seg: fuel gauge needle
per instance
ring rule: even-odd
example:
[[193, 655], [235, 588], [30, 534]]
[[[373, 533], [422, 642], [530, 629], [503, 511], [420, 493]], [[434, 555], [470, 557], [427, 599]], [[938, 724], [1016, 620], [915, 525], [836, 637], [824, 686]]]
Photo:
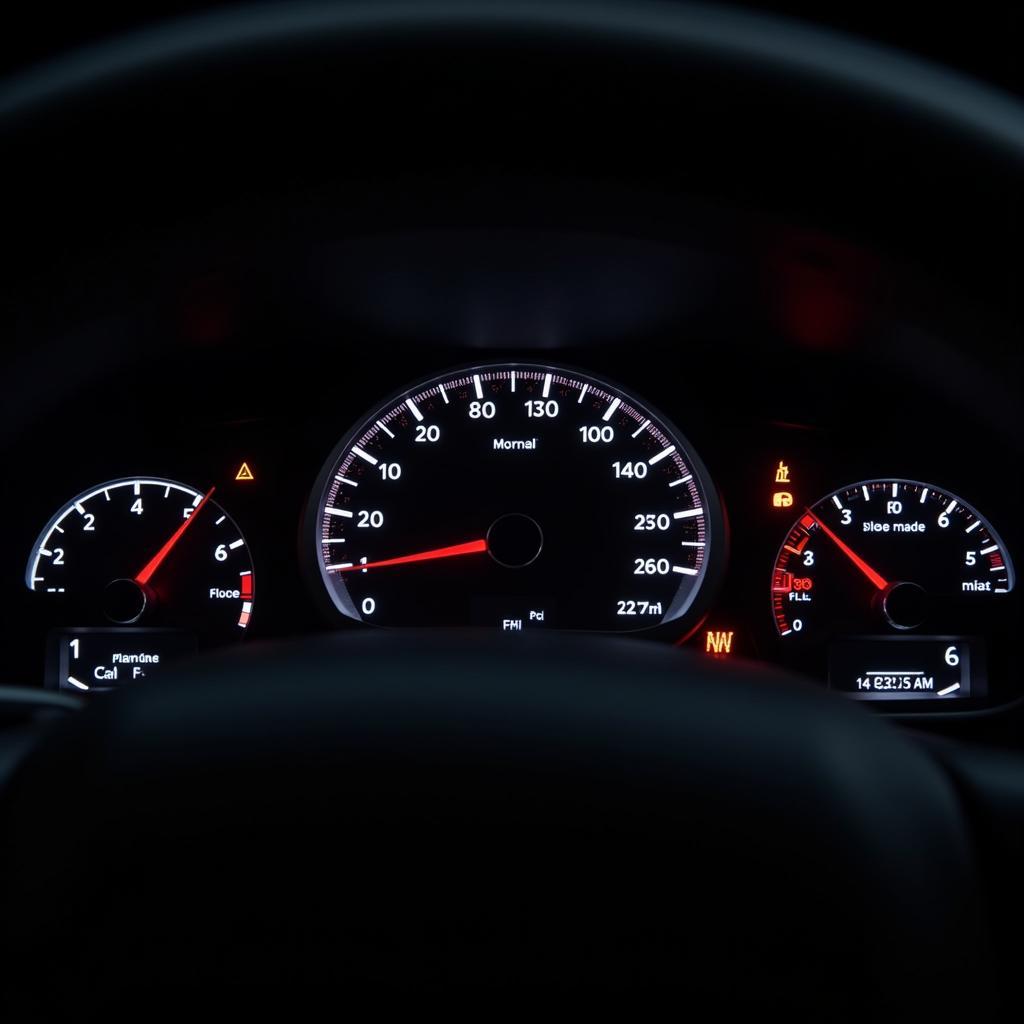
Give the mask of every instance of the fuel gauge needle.
[[487, 548], [487, 540], [481, 539], [457, 545], [427, 550], [412, 554], [379, 561], [342, 566], [335, 570], [342, 573], [433, 560], [486, 552]]
[[134, 581], [140, 585], [147, 584], [151, 578], [176, 545], [215, 491], [215, 487], [211, 487], [189, 516], [182, 523], [141, 571], [134, 577]]
[[889, 585], [888, 581], [883, 577], [851, 549], [843, 540], [808, 508], [806, 513], [817, 523], [820, 528], [836, 545], [844, 554], [870, 581], [878, 590], [885, 590]]

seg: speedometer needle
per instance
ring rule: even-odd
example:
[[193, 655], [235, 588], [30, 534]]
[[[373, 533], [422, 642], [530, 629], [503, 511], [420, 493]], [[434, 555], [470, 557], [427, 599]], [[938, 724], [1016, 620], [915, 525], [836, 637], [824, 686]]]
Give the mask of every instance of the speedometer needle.
[[341, 567], [337, 571], [342, 573], [360, 571], [366, 569], [377, 568], [440, 559], [485, 552], [487, 551], [487, 540], [481, 539], [457, 545], [432, 549], [404, 556], [383, 560]]
[[212, 486], [192, 512], [175, 531], [162, 547], [136, 576], [134, 580], [137, 584], [142, 585], [146, 584], [167, 557], [215, 491], [215, 487]]
[[888, 582], [849, 547], [843, 540], [808, 508], [807, 513], [818, 525], [821, 529], [869, 580], [878, 590], [884, 590], [889, 586]]

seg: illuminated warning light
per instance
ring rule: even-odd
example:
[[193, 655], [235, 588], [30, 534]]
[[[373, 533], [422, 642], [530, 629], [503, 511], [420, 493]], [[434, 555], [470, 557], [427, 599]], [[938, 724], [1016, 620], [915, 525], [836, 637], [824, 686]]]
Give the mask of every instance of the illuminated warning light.
[[718, 656], [726, 656], [732, 654], [735, 631], [706, 630], [705, 649], [706, 653]]
[[775, 483], [779, 484], [790, 483], [790, 471], [788, 466], [780, 459], [775, 474]]
[[242, 599], [251, 599], [253, 595], [253, 580], [251, 571], [245, 571], [240, 574], [240, 591]]
[[801, 518], [800, 523], [805, 529], [809, 529], [815, 522], [814, 516], [807, 514]]
[[791, 573], [779, 570], [776, 570], [773, 581], [772, 588], [772, 592], [785, 593], [790, 592], [793, 588], [793, 578]]
[[253, 481], [254, 477], [253, 473], [247, 462], [243, 461], [235, 476], [235, 481]]
[[782, 491], [773, 493], [772, 502], [773, 507], [780, 508], [787, 508], [793, 506], [793, 495], [789, 492]]

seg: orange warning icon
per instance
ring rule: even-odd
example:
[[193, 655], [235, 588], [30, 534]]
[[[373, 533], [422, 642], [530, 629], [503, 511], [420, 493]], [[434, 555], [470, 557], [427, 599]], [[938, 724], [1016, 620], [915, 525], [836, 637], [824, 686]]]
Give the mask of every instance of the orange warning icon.
[[254, 481], [254, 476], [247, 462], [243, 461], [235, 476], [235, 481]]

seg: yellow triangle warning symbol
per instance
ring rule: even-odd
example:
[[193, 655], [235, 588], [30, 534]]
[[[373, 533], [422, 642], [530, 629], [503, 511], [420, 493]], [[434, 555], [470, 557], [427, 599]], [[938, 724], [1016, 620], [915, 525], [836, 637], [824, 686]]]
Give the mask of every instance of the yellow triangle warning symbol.
[[236, 481], [254, 481], [254, 476], [247, 462], [243, 462], [237, 472], [235, 478]]

